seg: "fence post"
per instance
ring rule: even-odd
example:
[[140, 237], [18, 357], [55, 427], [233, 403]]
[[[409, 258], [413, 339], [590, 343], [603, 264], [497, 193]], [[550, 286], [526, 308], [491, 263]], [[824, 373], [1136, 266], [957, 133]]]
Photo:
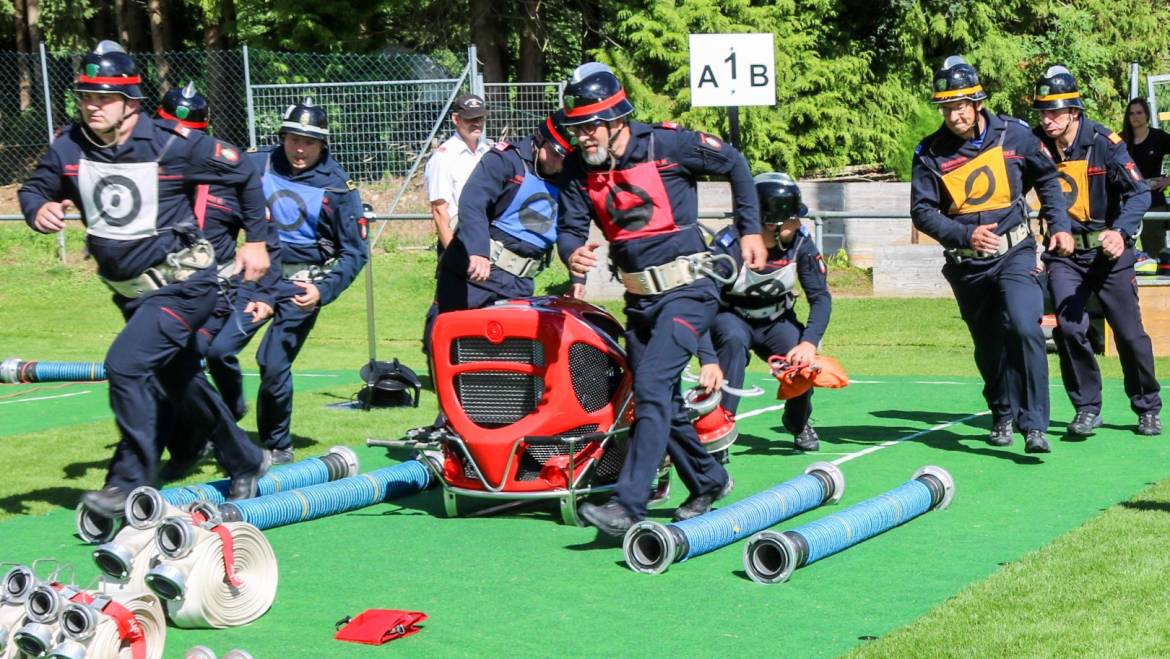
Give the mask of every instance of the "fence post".
[[[43, 99], [45, 110], [47, 135], [50, 147], [55, 140], [55, 133], [53, 122], [52, 106], [48, 76], [46, 48], [43, 41], [39, 45], [43, 93]], [[65, 265], [67, 258], [64, 230], [57, 233], [57, 240], [60, 262]]]
[[247, 45], [243, 43], [242, 50], [246, 99], [246, 109], [249, 138], [249, 148], [256, 148], [256, 137], [254, 115], [253, 99], [250, 75], [249, 51]]
[[486, 98], [483, 86], [483, 83], [478, 71], [477, 52], [475, 44], [468, 45], [469, 89], [470, 92], [478, 95], [482, 98]]
[[823, 235], [823, 218], [819, 215], [814, 215], [814, 240], [818, 253], [824, 254]]

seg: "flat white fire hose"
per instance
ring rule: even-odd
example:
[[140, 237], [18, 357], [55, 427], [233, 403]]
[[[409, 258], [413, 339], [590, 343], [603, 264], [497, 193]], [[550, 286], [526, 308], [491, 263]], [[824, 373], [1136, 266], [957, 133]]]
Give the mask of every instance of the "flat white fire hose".
[[[145, 578], [147, 586], [163, 599], [170, 619], [179, 628], [225, 628], [241, 626], [256, 620], [270, 608], [275, 598], [278, 582], [277, 562], [272, 547], [260, 530], [245, 522], [231, 522], [208, 528], [192, 524], [187, 515], [167, 519], [158, 529], [159, 562]], [[225, 563], [225, 535], [230, 536], [231, 570]]]
[[[166, 619], [161, 601], [153, 593], [141, 592], [133, 595], [110, 597], [111, 603], [107, 603], [101, 599], [72, 603], [63, 610], [60, 625], [64, 640], [50, 651], [50, 657], [76, 659], [162, 659], [166, 636]], [[127, 612], [134, 618], [131, 624], [123, 615]], [[124, 617], [114, 615], [115, 610]]]

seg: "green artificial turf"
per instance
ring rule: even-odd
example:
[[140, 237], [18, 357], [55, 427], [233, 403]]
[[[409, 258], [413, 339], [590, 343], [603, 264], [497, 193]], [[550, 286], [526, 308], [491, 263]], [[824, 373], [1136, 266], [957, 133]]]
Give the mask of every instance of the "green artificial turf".
[[[330, 640], [332, 622], [370, 607], [425, 611], [430, 617], [423, 633], [395, 643], [395, 652], [411, 655], [740, 655], [762, 652], [831, 657], [858, 645], [861, 637], [882, 637], [924, 615], [956, 593], [1037, 550], [1169, 474], [1170, 445], [1133, 435], [1118, 395], [1107, 397], [1110, 423], [1089, 442], [1058, 442], [1052, 456], [1025, 456], [1019, 443], [1001, 450], [984, 445], [987, 416], [964, 419], [983, 411], [978, 382], [964, 377], [946, 380], [881, 376], [862, 378], [845, 390], [818, 392], [814, 418], [823, 438], [821, 454], [798, 454], [779, 430], [779, 410], [751, 416], [750, 410], [778, 405], [769, 397], [747, 400], [731, 466], [738, 487], [722, 506], [797, 475], [814, 460], [839, 460], [848, 484], [839, 506], [819, 509], [776, 527], [791, 528], [901, 485], [920, 465], [935, 464], [950, 470], [958, 486], [950, 509], [932, 513], [798, 571], [788, 583], [762, 587], [746, 578], [742, 565], [743, 542], [675, 566], [659, 577], [635, 574], [624, 567], [621, 551], [589, 530], [563, 526], [549, 505], [489, 518], [445, 519], [437, 490], [336, 517], [268, 531], [282, 569], [277, 605], [248, 628], [218, 631], [170, 631], [169, 657], [196, 643], [216, 648], [245, 647], [262, 656], [279, 650], [286, 657], [361, 656], [370, 650]], [[83, 581], [95, 574], [85, 547], [72, 538], [72, 515], [60, 509], [44, 517], [23, 516], [2, 522], [7, 559], [25, 561], [47, 556], [75, 561]], [[1106, 648], [1109, 630], [1066, 629], [1061, 632]], [[361, 449], [365, 470], [390, 464], [382, 451]], [[651, 511], [662, 522], [684, 496], [677, 481], [670, 504]], [[859, 452], [940, 426], [946, 426], [859, 456]]]

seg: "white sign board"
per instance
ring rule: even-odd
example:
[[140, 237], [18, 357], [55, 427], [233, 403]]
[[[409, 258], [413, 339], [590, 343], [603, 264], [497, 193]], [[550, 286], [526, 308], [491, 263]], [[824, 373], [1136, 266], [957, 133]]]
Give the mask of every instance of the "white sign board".
[[774, 36], [770, 33], [747, 34], [689, 34], [691, 105], [695, 107], [726, 106], [773, 106], [776, 102]]

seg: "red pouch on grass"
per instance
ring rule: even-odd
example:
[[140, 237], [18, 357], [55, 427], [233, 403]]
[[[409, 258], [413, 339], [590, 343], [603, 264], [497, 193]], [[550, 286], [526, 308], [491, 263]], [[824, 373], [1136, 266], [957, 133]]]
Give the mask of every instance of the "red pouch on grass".
[[342, 619], [337, 624], [338, 629], [335, 635], [336, 640], [375, 645], [381, 644], [416, 633], [422, 629], [415, 625], [427, 619], [426, 613], [398, 610], [370, 609], [355, 617]]

